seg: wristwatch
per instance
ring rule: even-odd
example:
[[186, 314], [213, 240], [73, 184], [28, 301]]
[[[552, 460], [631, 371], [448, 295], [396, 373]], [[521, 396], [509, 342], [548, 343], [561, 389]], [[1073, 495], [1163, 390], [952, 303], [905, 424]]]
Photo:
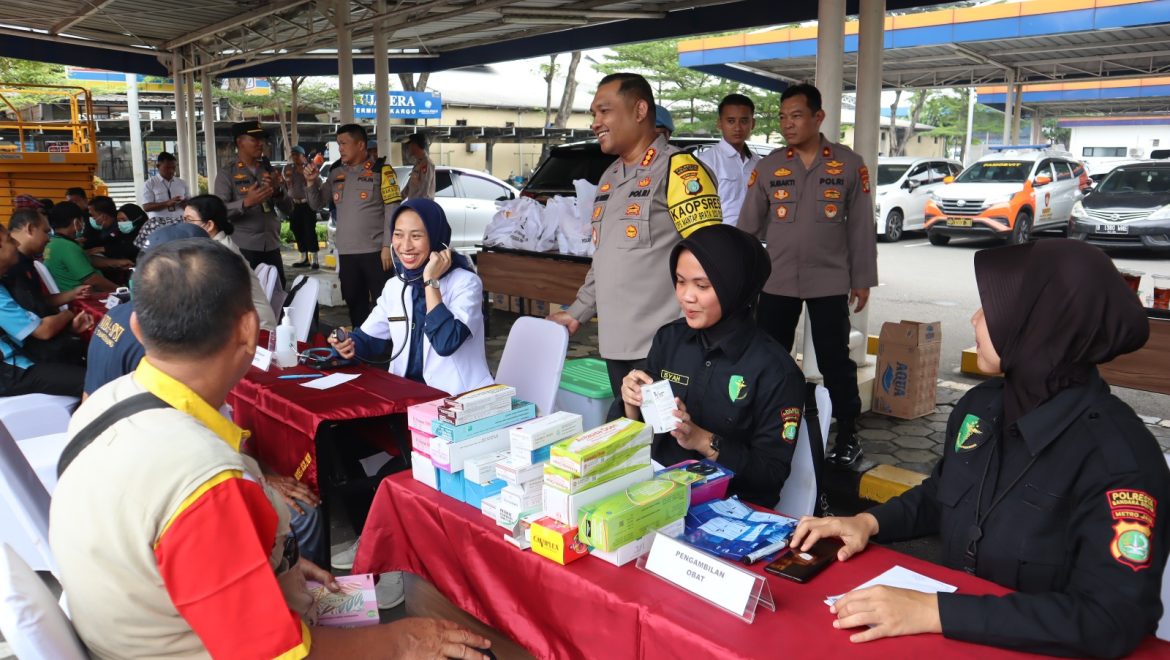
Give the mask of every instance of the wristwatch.
[[720, 453], [721, 446], [721, 442], [722, 438], [716, 434], [712, 434], [710, 442], [710, 450], [716, 454]]
[[433, 288], [437, 290], [440, 289], [440, 284], [438, 279], [431, 279], [424, 282], [425, 286]]

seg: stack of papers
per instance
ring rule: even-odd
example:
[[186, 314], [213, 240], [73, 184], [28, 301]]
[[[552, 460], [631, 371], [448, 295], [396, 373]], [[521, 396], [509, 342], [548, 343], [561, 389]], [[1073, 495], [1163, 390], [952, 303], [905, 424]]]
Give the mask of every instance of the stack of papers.
[[[875, 586], [886, 586], [918, 591], [924, 593], [952, 593], [957, 591], [957, 587], [933, 579], [900, 566], [895, 566], [880, 575], [857, 587], [853, 591]], [[842, 594], [835, 596], [829, 596], [824, 602], [831, 607], [846, 594]]]

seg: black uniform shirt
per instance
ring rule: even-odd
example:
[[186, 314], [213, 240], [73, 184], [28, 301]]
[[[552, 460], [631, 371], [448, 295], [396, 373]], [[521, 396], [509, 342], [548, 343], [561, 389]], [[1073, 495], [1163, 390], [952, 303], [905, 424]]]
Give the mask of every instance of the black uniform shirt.
[[[774, 340], [750, 321], [745, 321], [736, 329], [707, 346], [703, 335], [679, 319], [660, 328], [653, 341], [647, 359], [647, 371], [653, 379], [670, 381], [674, 394], [682, 400], [696, 425], [719, 436], [722, 444], [716, 461], [736, 473], [728, 492], [748, 502], [771, 508], [778, 502], [781, 488], [789, 472], [804, 402], [804, 378], [789, 354]], [[657, 434], [653, 440], [652, 456], [661, 464], [669, 466], [684, 460], [704, 458], [700, 453], [682, 448], [671, 434]]]
[[[1001, 433], [1004, 382], [998, 378], [973, 389], [959, 401], [949, 419], [943, 456], [926, 482], [870, 511], [880, 523], [879, 540], [895, 540], [939, 533], [942, 539], [944, 564], [960, 570], [973, 568], [976, 575], [1018, 591], [1002, 597], [939, 593], [939, 611], [945, 637], [1039, 653], [1115, 657], [1130, 652], [1156, 628], [1162, 612], [1160, 589], [1170, 536], [1158, 508], [1170, 499], [1170, 471], [1158, 444], [1131, 409], [1111, 393], [1096, 372], [1088, 383], [1064, 390]], [[973, 559], [968, 555], [975, 532], [977, 500], [983, 520]]]

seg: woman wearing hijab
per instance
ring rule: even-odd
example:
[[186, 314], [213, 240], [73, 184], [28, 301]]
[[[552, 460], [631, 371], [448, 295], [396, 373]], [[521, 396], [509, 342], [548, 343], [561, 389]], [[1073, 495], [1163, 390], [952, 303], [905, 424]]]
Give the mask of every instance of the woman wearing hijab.
[[119, 207], [117, 217], [119, 228], [134, 247], [136, 256], [141, 247], [137, 243], [137, 239], [143, 227], [149, 218], [146, 213], [138, 204], [128, 203]]
[[770, 258], [757, 240], [731, 225], [716, 225], [699, 229], [678, 244], [671, 253], [670, 271], [683, 317], [660, 328], [647, 355], [647, 371], [633, 370], [624, 378], [621, 393], [627, 418], [640, 419], [641, 386], [662, 379], [669, 381], [676, 398], [678, 425], [673, 432], [655, 435], [651, 456], [664, 466], [690, 459], [710, 459], [735, 472], [729, 493], [761, 506], [774, 507], [789, 471], [804, 403], [804, 377], [784, 348], [756, 326], [750, 310], [771, 270]]
[[[234, 232], [234, 224], [229, 220], [226, 206], [220, 198], [214, 195], [199, 195], [187, 201], [182, 214], [183, 221], [200, 227], [215, 241], [226, 247], [246, 261], [231, 237]], [[249, 266], [251, 277], [251, 297], [260, 320], [260, 328], [274, 332], [277, 321], [273, 308], [266, 292], [255, 271]], [[149, 249], [152, 241], [148, 236], [144, 242], [144, 249]]]
[[483, 334], [482, 283], [467, 258], [450, 249], [451, 229], [441, 207], [428, 199], [410, 199], [400, 205], [391, 218], [392, 247], [396, 275], [389, 280], [368, 319], [343, 342], [331, 337], [330, 342], [342, 357], [389, 365], [391, 372], [453, 394], [458, 394], [493, 383], [487, 364]]
[[983, 307], [973, 316], [980, 370], [1005, 375], [979, 385], [961, 399], [950, 416], [943, 455], [929, 479], [901, 496], [852, 518], [802, 519], [791, 544], [805, 549], [821, 537], [839, 537], [846, 543], [837, 556], [843, 561], [863, 549], [871, 537], [884, 542], [939, 533], [943, 543], [943, 563], [1017, 591], [1002, 597], [956, 593], [935, 595], [883, 587], [855, 591], [835, 603], [835, 628], [858, 628], [850, 638], [856, 642], [897, 635], [938, 632], [953, 639], [1039, 653], [1117, 658], [1128, 653], [1156, 629], [1162, 610], [1159, 592], [1170, 537], [1160, 511], [1170, 497], [1170, 472], [1159, 446], [1132, 409], [1114, 395], [1098, 374], [1097, 365], [1143, 346], [1150, 328], [1142, 306], [1104, 252], [1077, 241], [1057, 239], [976, 253], [976, 278]]

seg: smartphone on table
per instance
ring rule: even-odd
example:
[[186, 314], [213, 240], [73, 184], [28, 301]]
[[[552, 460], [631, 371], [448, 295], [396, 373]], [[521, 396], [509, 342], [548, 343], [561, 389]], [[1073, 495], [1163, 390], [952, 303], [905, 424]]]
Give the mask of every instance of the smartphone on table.
[[831, 563], [836, 560], [837, 554], [843, 544], [838, 538], [826, 538], [818, 541], [807, 551], [802, 551], [797, 548], [793, 548], [766, 566], [764, 571], [801, 583], [806, 583], [822, 571]]

